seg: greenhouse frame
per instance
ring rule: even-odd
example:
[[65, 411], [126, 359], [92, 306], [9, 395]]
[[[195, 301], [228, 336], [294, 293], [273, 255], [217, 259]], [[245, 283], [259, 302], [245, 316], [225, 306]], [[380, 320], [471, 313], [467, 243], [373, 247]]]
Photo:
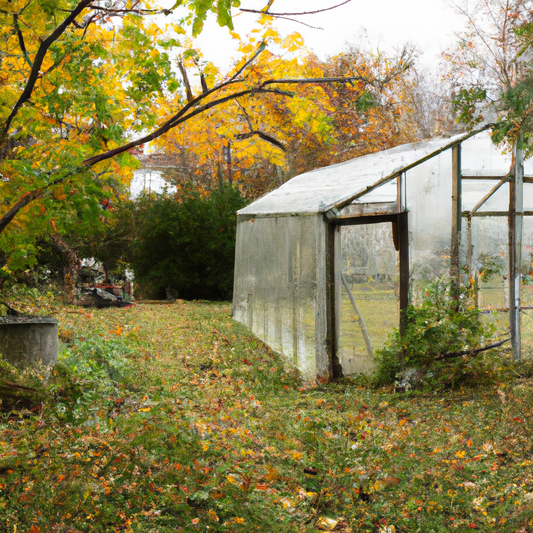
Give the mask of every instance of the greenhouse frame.
[[[533, 289], [520, 281], [529, 280], [533, 250], [533, 168], [518, 149], [514, 154], [503, 153], [492, 142], [487, 129], [399, 146], [299, 175], [238, 212], [233, 317], [299, 369], [306, 380], [321, 381], [345, 375], [371, 372], [375, 367], [374, 351], [386, 342], [388, 334], [400, 326], [402, 311], [413, 301], [426, 282], [437, 279], [459, 280], [463, 271], [476, 280], [477, 305], [500, 312], [502, 334], [511, 338], [513, 356], [521, 357], [521, 313], [529, 307]], [[490, 281], [479, 280], [487, 263], [496, 273]]]

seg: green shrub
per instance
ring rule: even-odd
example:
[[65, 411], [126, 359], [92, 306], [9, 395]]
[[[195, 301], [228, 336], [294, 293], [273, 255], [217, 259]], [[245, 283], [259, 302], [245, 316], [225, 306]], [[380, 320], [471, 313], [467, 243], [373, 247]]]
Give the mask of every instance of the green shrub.
[[422, 292], [420, 304], [410, 305], [405, 312], [403, 333], [397, 330], [390, 336], [387, 344], [375, 353], [379, 363], [375, 378], [376, 385], [391, 384], [399, 380], [405, 380], [407, 374], [415, 381], [426, 385], [453, 386], [478, 373], [476, 357], [466, 355], [458, 357], [442, 358], [445, 354], [455, 354], [476, 349], [490, 344], [490, 340], [495, 328], [484, 318], [482, 312], [474, 305], [472, 285], [462, 286], [459, 300], [451, 298], [449, 278], [443, 277], [428, 285]]
[[227, 300], [232, 297], [236, 225], [236, 211], [245, 205], [245, 201], [238, 189], [226, 185], [205, 195], [190, 185], [181, 195], [179, 199], [164, 197], [147, 197], [140, 201], [137, 215], [138, 233], [132, 245], [131, 265], [138, 281], [152, 292], [164, 298], [169, 292], [175, 297], [191, 299]]
[[45, 375], [46, 369], [35, 366], [22, 370], [18, 369], [10, 364], [0, 356], [0, 411], [5, 412], [31, 410], [38, 409], [40, 405], [45, 399], [47, 395], [43, 382], [43, 375]]

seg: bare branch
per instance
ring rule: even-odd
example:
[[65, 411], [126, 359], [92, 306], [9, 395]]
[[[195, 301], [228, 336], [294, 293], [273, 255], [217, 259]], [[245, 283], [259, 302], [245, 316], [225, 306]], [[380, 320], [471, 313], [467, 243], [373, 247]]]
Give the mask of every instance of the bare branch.
[[290, 93], [276, 89], [267, 89], [260, 87], [254, 87], [254, 88], [243, 90], [212, 101], [195, 109], [187, 114], [182, 113], [183, 109], [174, 117], [173, 117], [152, 133], [120, 147], [87, 159], [82, 164], [86, 166], [91, 166], [99, 162], [109, 159], [143, 144], [151, 141], [159, 137], [177, 126], [199, 114], [232, 100], [253, 94], [268, 93], [292, 97], [293, 95]]
[[454, 352], [445, 354], [433, 360], [438, 361], [451, 358], [455, 358], [469, 355], [472, 356], [476, 355], [484, 351], [498, 347], [512, 339], [508, 338], [504, 340], [491, 345], [485, 346], [484, 347], [472, 350], [467, 350], [460, 352]]
[[277, 13], [273, 13], [266, 10], [256, 10], [241, 8], [240, 9], [241, 12], [246, 12], [265, 15], [273, 17], [298, 16], [306, 15], [315, 14], [335, 9], [351, 2], [353, 0], [346, 0], [341, 3], [331, 7], [312, 11], [301, 12]]
[[34, 190], [23, 195], [0, 219], [0, 233], [2, 233], [9, 223], [13, 220], [20, 210], [36, 199], [39, 198], [50, 188], [65, 181], [73, 172], [69, 172], [67, 175], [63, 176], [43, 187]]
[[275, 79], [267, 80], [261, 83], [261, 87], [268, 85], [275, 84], [309, 84], [340, 83], [344, 83], [353, 84], [354, 80], [360, 82], [367, 84], [373, 83], [371, 81], [363, 77], [326, 77], [322, 78], [282, 79]]
[[267, 44], [264, 41], [260, 43], [258, 48], [254, 55], [230, 78], [230, 82], [236, 79], [254, 60], [266, 49]]
[[237, 100], [236, 102], [239, 107], [241, 110], [248, 124], [250, 130], [251, 132], [254, 128], [248, 113], [247, 112], [245, 107]]
[[178, 66], [184, 82], [186, 91], [187, 102], [189, 103], [193, 101], [194, 99], [189, 80], [187, 72], [181, 59], [178, 62]]
[[92, 9], [104, 12], [104, 13], [122, 15], [131, 13], [143, 15], [157, 15], [161, 14], [168, 15], [172, 14], [172, 10], [166, 9], [133, 9], [135, 8], [127, 9], [128, 8], [120, 9], [115, 9], [91, 4], [87, 6]]
[[209, 90], [209, 86], [208, 88], [207, 83], [204, 75], [202, 71], [200, 71], [200, 78], [202, 89], [202, 91], [205, 95]]
[[311, 25], [298, 20], [293, 18], [282, 16], [277, 16], [276, 18], [284, 20], [287, 20], [296, 23], [301, 24], [309, 28], [319, 30], [324, 30], [324, 28]]
[[256, 131], [251, 131], [246, 133], [242, 133], [235, 135], [235, 138], [241, 140], [247, 139], [256, 136], [273, 145], [285, 152], [287, 151], [285, 145], [273, 137], [265, 133], [258, 130], [254, 130]]

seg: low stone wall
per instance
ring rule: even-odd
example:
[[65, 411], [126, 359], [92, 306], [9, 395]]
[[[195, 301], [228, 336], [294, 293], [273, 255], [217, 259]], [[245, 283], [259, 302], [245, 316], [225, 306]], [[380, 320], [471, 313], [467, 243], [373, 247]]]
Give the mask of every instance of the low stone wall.
[[11, 364], [18, 367], [22, 367], [34, 363], [41, 363], [47, 365], [53, 365], [57, 361], [58, 349], [58, 324], [57, 319], [41, 317], [33, 317], [5, 316], [0, 318], [0, 354]]

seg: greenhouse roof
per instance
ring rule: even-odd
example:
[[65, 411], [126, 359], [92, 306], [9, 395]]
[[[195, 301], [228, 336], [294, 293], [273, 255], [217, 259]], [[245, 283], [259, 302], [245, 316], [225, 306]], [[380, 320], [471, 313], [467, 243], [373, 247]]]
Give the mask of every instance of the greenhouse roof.
[[269, 193], [238, 212], [239, 215], [282, 215], [324, 213], [336, 207], [344, 206], [363, 194], [391, 180], [401, 173], [423, 162], [456, 145], [479, 132], [479, 131], [402, 145], [386, 150], [366, 155], [338, 164], [325, 167], [296, 176], [277, 189]]

